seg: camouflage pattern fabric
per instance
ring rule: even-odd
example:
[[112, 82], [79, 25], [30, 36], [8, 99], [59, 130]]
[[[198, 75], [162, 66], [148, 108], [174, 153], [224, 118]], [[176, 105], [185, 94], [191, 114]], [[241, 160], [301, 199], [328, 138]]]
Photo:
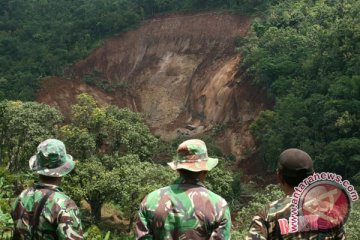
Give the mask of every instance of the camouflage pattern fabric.
[[230, 233], [231, 223], [230, 212], [226, 201], [222, 198], [204, 187], [201, 182], [194, 180], [186, 180], [180, 177], [172, 185], [156, 190], [145, 197], [140, 206], [139, 216], [136, 227], [136, 231], [137, 239], [191, 239], [195, 240], [200, 239], [230, 239]]
[[176, 157], [171, 162], [167, 164], [174, 170], [180, 169], [184, 169], [195, 172], [204, 171], [209, 171], [213, 169], [218, 163], [218, 158], [212, 158], [208, 157], [207, 148], [205, 144], [206, 143], [199, 139], [191, 139], [185, 141], [178, 146], [177, 153]]
[[41, 175], [49, 176], [54, 177], [60, 177], [64, 176], [73, 170], [75, 166], [75, 161], [74, 163], [72, 155], [67, 154], [65, 146], [63, 142], [59, 140], [55, 139], [47, 139], [39, 144], [37, 148], [37, 154], [31, 157], [29, 161], [29, 166], [31, 170], [36, 172]]
[[295, 240], [306, 239], [314, 240], [317, 239], [327, 240], [334, 239], [340, 240], [345, 239], [345, 233], [342, 227], [335, 230], [329, 230], [325, 232], [321, 232], [311, 231], [306, 232], [290, 233], [281, 236], [280, 224], [279, 226], [278, 219], [284, 218], [289, 219], [290, 215], [291, 201], [291, 197], [288, 196], [284, 198], [271, 203], [264, 208], [258, 215], [253, 218], [246, 240], [263, 240], [282, 239], [286, 240], [291, 239]]
[[79, 216], [79, 210], [74, 201], [64, 194], [59, 186], [37, 183], [34, 186], [23, 191], [16, 200], [13, 207], [12, 217], [14, 221], [14, 239], [31, 239], [31, 217], [34, 213], [33, 211], [48, 191], [53, 191], [47, 200], [41, 213], [35, 239], [51, 240], [56, 239], [78, 240], [83, 238], [83, 233]]

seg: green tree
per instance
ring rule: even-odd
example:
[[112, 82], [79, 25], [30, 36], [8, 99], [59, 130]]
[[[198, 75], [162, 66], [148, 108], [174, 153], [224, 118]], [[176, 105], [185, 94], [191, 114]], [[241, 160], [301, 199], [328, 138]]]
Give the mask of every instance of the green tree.
[[269, 185], [259, 190], [254, 194], [253, 194], [250, 201], [237, 212], [237, 215], [234, 230], [236, 230], [232, 232], [232, 239], [244, 239], [248, 232], [250, 224], [253, 218], [257, 213], [263, 209], [266, 204], [284, 197], [284, 194], [279, 185]]
[[[139, 204], [139, 196], [144, 196], [143, 190], [148, 190], [149, 187], [153, 189], [154, 185], [152, 181], [158, 184], [163, 182], [156, 180], [150, 180], [154, 176], [149, 176], [150, 172], [154, 171], [161, 176], [162, 166], [139, 161], [151, 160], [154, 148], [157, 144], [157, 140], [150, 132], [143, 119], [140, 114], [132, 112], [127, 109], [120, 109], [115, 106], [98, 107], [94, 99], [90, 95], [84, 94], [78, 95], [78, 101], [72, 108], [72, 113], [71, 122], [60, 129], [59, 133], [68, 148], [68, 150], [79, 162], [75, 173], [69, 182], [69, 191], [73, 197], [79, 201], [84, 198], [90, 205], [93, 217], [98, 222], [101, 218], [101, 208], [105, 202], [118, 202], [121, 207], [125, 209], [130, 220], [133, 221], [135, 206], [128, 203]], [[147, 181], [140, 180], [147, 177]]]
[[126, 159], [122, 158], [121, 165], [116, 170], [119, 178], [124, 182], [122, 190], [114, 202], [121, 208], [129, 222], [128, 231], [132, 231], [134, 221], [135, 221], [140, 203], [147, 194], [161, 187], [169, 185], [176, 178], [177, 174], [169, 168], [157, 164], [146, 162], [142, 162], [130, 156]]
[[187, 9], [231, 8], [244, 5], [237, 0], [220, 1], [216, 0], [186, 0], [182, 1], [168, 0], [123, 0], [119, 1], [109, 0], [67, 1], [52, 1], [44, 0], [38, 1], [0, 0], [0, 79], [7, 79], [0, 83], [0, 100], [9, 99], [18, 99], [24, 101], [34, 100], [42, 78], [48, 76], [61, 75], [65, 74], [65, 70], [76, 61], [83, 58], [99, 45], [102, 40], [133, 28], [138, 25], [140, 21], [159, 13]]
[[[117, 154], [121, 156], [128, 154], [137, 154], [141, 160], [150, 160], [153, 153], [153, 148], [156, 146], [157, 140], [154, 136], [152, 136], [141, 115], [133, 112], [127, 109], [121, 109], [115, 106], [98, 107], [92, 97], [86, 94], [81, 94], [78, 98], [78, 102], [72, 108], [72, 113], [71, 124], [62, 127], [61, 132], [61, 136], [65, 139], [65, 142], [69, 141], [70, 150], [77, 154], [79, 151], [92, 153], [94, 151], [98, 154], [106, 154], [110, 155]], [[75, 155], [83, 160], [88, 154]], [[81, 133], [83, 141], [75, 136]]]
[[7, 163], [8, 169], [12, 172], [23, 170], [28, 165], [27, 162], [29, 158], [34, 152], [38, 144], [45, 139], [55, 136], [56, 126], [61, 122], [62, 118], [61, 114], [55, 109], [47, 105], [33, 102], [7, 101], [3, 101], [0, 105], [0, 151], [2, 156], [1, 163]]
[[356, 12], [360, 11], [360, 2], [355, 0], [337, 1], [273, 1], [263, 18], [255, 21], [242, 49], [244, 57], [242, 68], [244, 73], [243, 77], [266, 87], [271, 95], [275, 98], [276, 102], [273, 111], [264, 111], [250, 128], [260, 144], [261, 155], [269, 170], [275, 170], [277, 156], [283, 149], [291, 147], [298, 147], [308, 152], [314, 159], [318, 171], [330, 169], [351, 178], [359, 172], [352, 167], [358, 165], [358, 154], [356, 150], [360, 136], [359, 71], [359, 60], [360, 49], [358, 45], [359, 39], [359, 20], [356, 16]]

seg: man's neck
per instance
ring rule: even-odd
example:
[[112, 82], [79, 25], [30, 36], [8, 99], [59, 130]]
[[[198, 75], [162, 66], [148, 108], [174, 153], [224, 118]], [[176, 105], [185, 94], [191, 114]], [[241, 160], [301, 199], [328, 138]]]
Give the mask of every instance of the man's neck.
[[291, 196], [292, 195], [294, 191], [294, 187], [290, 187], [290, 186], [286, 184], [287, 185], [283, 186], [283, 190], [286, 195]]

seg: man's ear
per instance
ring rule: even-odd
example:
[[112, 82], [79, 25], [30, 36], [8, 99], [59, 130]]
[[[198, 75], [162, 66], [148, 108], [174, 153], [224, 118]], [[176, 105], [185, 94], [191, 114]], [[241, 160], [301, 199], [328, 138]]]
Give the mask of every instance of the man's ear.
[[204, 181], [207, 176], [208, 172], [209, 171], [202, 171], [199, 176], [199, 180], [202, 181]]
[[277, 169], [277, 178], [279, 183], [283, 185], [285, 183], [283, 177], [281, 170]]

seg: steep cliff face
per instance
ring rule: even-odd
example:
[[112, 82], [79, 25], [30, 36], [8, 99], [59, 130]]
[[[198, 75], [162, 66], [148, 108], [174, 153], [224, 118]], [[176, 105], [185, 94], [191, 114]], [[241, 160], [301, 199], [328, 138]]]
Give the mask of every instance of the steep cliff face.
[[[210, 12], [195, 14], [174, 14], [153, 19], [145, 22], [137, 29], [108, 40], [88, 57], [74, 65], [70, 70], [66, 79], [56, 77], [44, 81], [43, 88], [39, 94], [38, 100], [59, 107], [65, 114], [69, 112], [69, 106], [74, 102], [76, 94], [83, 92], [89, 92], [102, 104], [115, 104], [121, 106], [126, 106], [136, 111], [143, 112], [148, 124], [154, 133], [165, 139], [171, 139], [180, 134], [196, 136], [219, 126], [225, 126], [223, 133], [218, 135], [217, 142], [223, 147], [225, 151], [233, 153], [238, 159], [242, 159], [255, 145], [253, 139], [248, 130], [249, 125], [260, 111], [271, 106], [271, 101], [267, 98], [263, 90], [245, 83], [237, 83], [236, 75], [241, 56], [235, 52], [234, 38], [245, 36], [251, 22], [250, 18], [228, 13], [220, 13]], [[112, 91], [108, 94], [99, 88], [83, 83], [90, 78], [94, 82], [99, 81], [111, 87]]]

